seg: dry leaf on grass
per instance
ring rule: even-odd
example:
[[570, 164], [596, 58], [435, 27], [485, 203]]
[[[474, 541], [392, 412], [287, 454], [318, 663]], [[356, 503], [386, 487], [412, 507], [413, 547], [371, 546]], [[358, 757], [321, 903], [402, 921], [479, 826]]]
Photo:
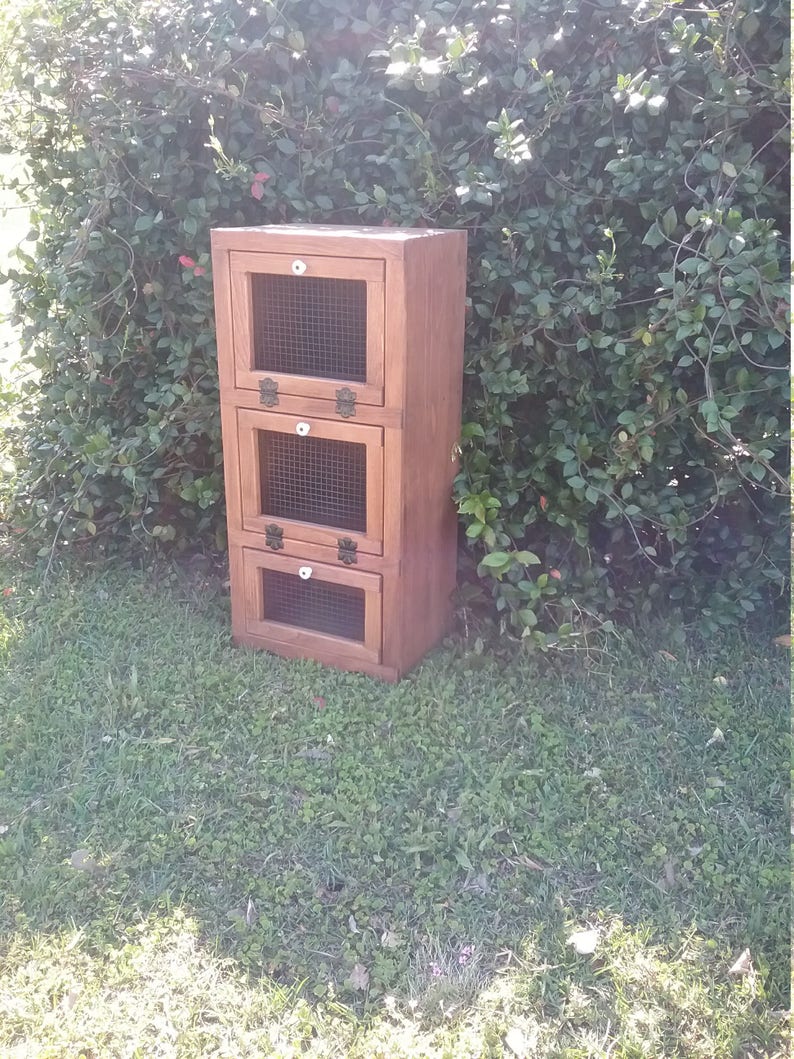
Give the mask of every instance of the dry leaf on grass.
[[241, 907], [237, 907], [230, 910], [226, 913], [226, 918], [237, 924], [241, 927], [244, 926], [249, 929], [255, 925], [258, 919], [258, 915], [253, 900], [249, 897], [245, 908]]
[[98, 870], [98, 865], [88, 849], [78, 849], [73, 852], [70, 857], [70, 866], [76, 870], [88, 873], [92, 873]]
[[357, 962], [352, 969], [349, 980], [351, 985], [354, 989], [362, 991], [368, 989], [370, 977], [368, 970], [361, 964]]
[[718, 744], [720, 745], [725, 743], [725, 735], [719, 727], [716, 727], [712, 735], [706, 743], [706, 747]]
[[329, 761], [331, 758], [331, 754], [324, 750], [317, 748], [310, 748], [297, 752], [295, 756], [302, 759], [317, 761]]
[[665, 883], [668, 888], [673, 888], [676, 884], [675, 862], [669, 858], [664, 861], [664, 875]]
[[536, 871], [542, 871], [546, 870], [544, 865], [536, 861], [525, 854], [521, 854], [514, 859], [517, 864], [529, 870]]
[[591, 955], [595, 952], [598, 945], [599, 937], [598, 932], [594, 930], [576, 931], [568, 937], [566, 944], [572, 945], [575, 951], [581, 955]]
[[73, 990], [63, 996], [60, 1003], [61, 1010], [66, 1013], [71, 1012], [77, 1003], [79, 996], [79, 991]]
[[751, 973], [753, 969], [751, 954], [749, 948], [746, 948], [740, 955], [730, 968], [728, 974], [732, 976], [743, 976]]
[[514, 1026], [506, 1034], [504, 1040], [505, 1047], [515, 1056], [519, 1059], [529, 1059], [531, 1044], [526, 1035], [521, 1028]]
[[583, 777], [596, 779], [600, 779], [602, 776], [602, 770], [597, 767], [592, 767], [582, 773]]

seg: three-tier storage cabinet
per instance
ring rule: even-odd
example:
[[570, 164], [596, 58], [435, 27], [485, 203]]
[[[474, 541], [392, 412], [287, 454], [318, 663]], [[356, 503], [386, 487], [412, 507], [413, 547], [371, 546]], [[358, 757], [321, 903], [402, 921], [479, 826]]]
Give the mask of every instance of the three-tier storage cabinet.
[[213, 230], [212, 245], [230, 563], [233, 636], [239, 642], [397, 681], [448, 630], [456, 566], [456, 517], [451, 497], [460, 428], [466, 257], [466, 233], [446, 230], [287, 225]]

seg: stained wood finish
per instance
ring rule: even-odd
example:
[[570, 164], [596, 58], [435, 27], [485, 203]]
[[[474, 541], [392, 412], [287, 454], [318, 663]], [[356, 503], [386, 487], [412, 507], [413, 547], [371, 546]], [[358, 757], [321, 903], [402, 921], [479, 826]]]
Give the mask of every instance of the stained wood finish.
[[[381, 577], [376, 574], [341, 569], [330, 565], [315, 563], [307, 567], [304, 559], [244, 549], [242, 561], [244, 575], [245, 627], [247, 633], [265, 640], [270, 639], [302, 648], [308, 656], [316, 651], [341, 654], [348, 659], [378, 664], [381, 658]], [[297, 577], [300, 568], [311, 568], [311, 581], [354, 588], [363, 591], [365, 602], [364, 642], [354, 641], [314, 630], [294, 627], [266, 619], [263, 579], [260, 572], [267, 569]]]
[[[336, 412], [336, 401], [310, 398], [279, 393], [277, 405], [273, 407], [273, 411], [301, 418], [320, 418], [353, 424], [360, 423], [401, 429], [403, 421], [403, 409], [369, 406], [364, 414], [358, 409], [354, 415], [345, 420]], [[264, 408], [258, 391], [237, 389], [233, 387], [221, 388], [221, 402], [233, 407], [260, 410]]]
[[211, 234], [213, 247], [219, 250], [287, 253], [295, 255], [324, 255], [355, 258], [402, 259], [405, 244], [435, 238], [448, 233], [434, 229], [414, 229], [361, 226], [296, 224], [214, 229]]
[[[457, 522], [451, 496], [460, 426], [466, 251], [465, 232], [305, 225], [215, 230], [212, 235], [229, 530], [234, 640], [290, 657], [305, 657], [391, 681], [399, 679], [444, 635], [449, 626], [456, 568]], [[338, 382], [289, 375], [279, 379], [279, 405], [263, 411], [258, 404], [259, 373], [251, 373], [250, 286], [247, 269], [261, 266], [267, 256], [269, 268], [300, 257], [318, 275], [366, 279], [368, 292], [368, 361], [366, 386], [350, 383], [357, 396], [355, 417], [340, 419], [334, 398]], [[367, 535], [261, 516], [254, 424], [279, 422], [289, 434], [297, 419], [308, 420], [315, 435], [351, 441], [367, 439]], [[263, 620], [262, 568], [285, 569], [302, 561], [318, 568], [334, 583], [363, 587], [366, 599], [364, 644]], [[265, 547], [264, 528], [272, 520], [284, 526], [283, 547], [275, 552]], [[341, 536], [357, 543], [355, 565], [342, 563], [336, 543]]]
[[344, 570], [350, 566], [357, 570], [398, 575], [400, 567], [399, 559], [357, 551], [355, 562], [351, 564], [345, 563], [339, 556], [340, 549], [337, 541], [349, 538], [349, 534], [340, 535], [334, 544], [316, 544], [312, 542], [292, 538], [285, 534], [282, 540], [282, 547], [275, 549], [270, 548], [266, 542], [266, 534], [230, 527], [228, 531], [229, 544], [261, 551], [274, 551], [278, 554], [338, 566]]
[[[233, 387], [237, 389], [258, 391], [262, 381], [267, 379], [276, 384], [280, 398], [284, 395], [335, 400], [338, 390], [345, 387], [354, 392], [357, 404], [383, 405], [384, 349], [384, 262], [380, 260], [323, 257], [303, 254], [243, 253], [231, 251], [228, 257], [234, 363]], [[253, 311], [251, 277], [258, 274], [292, 276], [292, 263], [299, 259], [306, 267], [305, 277], [360, 280], [367, 283], [366, 382], [341, 378], [328, 379], [255, 369], [254, 361]]]
[[[345, 424], [340, 421], [332, 421], [241, 409], [238, 413], [238, 454], [240, 471], [242, 512], [240, 524], [243, 529], [264, 534], [267, 525], [276, 522], [283, 527], [287, 536], [320, 544], [329, 544], [341, 536], [351, 536], [363, 552], [382, 553], [383, 541], [383, 431], [378, 427]], [[342, 527], [329, 527], [295, 519], [287, 519], [263, 511], [259, 457], [259, 431], [274, 431], [298, 438], [297, 427], [302, 424], [309, 425], [309, 437], [366, 445], [366, 532], [362, 533]]]
[[410, 245], [406, 248], [404, 306], [406, 332], [402, 466], [406, 479], [403, 495], [403, 531], [399, 631], [391, 634], [401, 644], [400, 668], [411, 668], [449, 629], [452, 613], [452, 596], [456, 583], [457, 549], [457, 518], [452, 499], [453, 482], [458, 469], [457, 451], [461, 422], [466, 260], [466, 233], [450, 231], [448, 239]]

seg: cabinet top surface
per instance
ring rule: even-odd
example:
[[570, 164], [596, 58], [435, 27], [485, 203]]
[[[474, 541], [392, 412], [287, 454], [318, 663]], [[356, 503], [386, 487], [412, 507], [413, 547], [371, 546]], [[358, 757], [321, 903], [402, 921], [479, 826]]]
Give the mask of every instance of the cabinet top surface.
[[212, 229], [212, 234], [218, 233], [228, 237], [243, 233], [247, 233], [271, 237], [293, 238], [297, 236], [319, 238], [324, 236], [333, 238], [348, 237], [377, 240], [381, 242], [404, 243], [412, 240], [463, 234], [461, 229], [406, 228], [346, 225], [286, 224], [257, 226], [221, 227]]

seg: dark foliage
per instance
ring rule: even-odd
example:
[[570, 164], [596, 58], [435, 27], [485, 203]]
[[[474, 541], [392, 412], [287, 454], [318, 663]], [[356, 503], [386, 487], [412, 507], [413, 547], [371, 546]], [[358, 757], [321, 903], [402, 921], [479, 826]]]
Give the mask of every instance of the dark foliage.
[[623, 5], [611, 0], [372, 3], [306, 0], [252, 7], [224, 0], [105, 5], [65, 0], [43, 17], [37, 3], [6, 27], [7, 129], [10, 146], [27, 156], [37, 235], [36, 252], [14, 272], [30, 362], [39, 373], [18, 441], [21, 472], [15, 518], [45, 539], [222, 540], [222, 474], [208, 248], [210, 227], [292, 220], [466, 227], [471, 236], [466, 401], [457, 495], [468, 545], [466, 600], [488, 593], [513, 630], [539, 638], [671, 598], [709, 624], [734, 621], [784, 590], [787, 567], [787, 305], [788, 13], [781, 3], [719, 4], [701, 13], [672, 4]]

